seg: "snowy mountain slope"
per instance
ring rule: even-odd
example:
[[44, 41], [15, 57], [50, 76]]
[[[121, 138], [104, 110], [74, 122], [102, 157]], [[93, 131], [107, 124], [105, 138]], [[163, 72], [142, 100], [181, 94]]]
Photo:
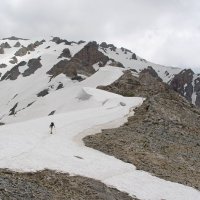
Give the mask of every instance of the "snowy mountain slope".
[[[68, 81], [67, 86], [63, 89], [58, 90], [51, 93], [41, 98], [36, 97], [38, 96], [33, 97], [33, 93], [39, 90], [37, 86], [41, 87], [42, 84], [34, 86], [34, 90], [29, 90], [33, 87], [31, 83], [35, 79], [27, 79], [26, 87], [22, 87], [25, 91], [20, 92], [20, 97], [16, 96], [12, 101], [12, 105], [10, 102], [7, 106], [1, 106], [5, 109], [1, 111], [3, 118], [3, 122], [5, 123], [25, 120], [39, 117], [43, 116], [47, 116], [49, 114], [53, 111], [56, 113], [64, 112], [74, 110], [78, 110], [82, 108], [86, 108], [89, 106], [88, 102], [80, 101], [79, 96], [82, 91], [83, 91], [83, 87], [95, 87], [99, 85], [106, 85], [111, 83], [120, 77], [123, 73], [123, 69], [109, 66], [102, 68], [95, 74], [84, 81], [80, 82], [72, 83], [72, 81]], [[11, 106], [16, 105], [18, 102], [15, 115], [5, 115]], [[6, 101], [6, 97], [0, 100], [2, 104]], [[35, 102], [31, 106], [27, 107], [29, 102]], [[21, 80], [16, 80], [17, 83], [20, 83]], [[97, 105], [99, 104], [94, 104]]]
[[[130, 165], [94, 150], [85, 147], [80, 141], [83, 135], [93, 132], [107, 126], [103, 124], [110, 124], [109, 127], [118, 126], [126, 121], [131, 109], [141, 105], [143, 99], [138, 97], [133, 98], [129, 98], [99, 90], [94, 88], [100, 85], [109, 85], [123, 75], [124, 70], [133, 69], [137, 70], [136, 75], [145, 68], [150, 65], [159, 75], [166, 82], [172, 79], [176, 73], [180, 73], [181, 69], [164, 67], [150, 63], [128, 51], [124, 49], [119, 49], [111, 47], [103, 47], [94, 42], [71, 42], [57, 38], [47, 38], [44, 42], [42, 39], [32, 40], [18, 40], [21, 46], [15, 47], [17, 40], [2, 40], [0, 43], [4, 51], [0, 56], [0, 71], [1, 75], [0, 88], [1, 93], [0, 104], [0, 121], [7, 125], [0, 127], [0, 167], [8, 168], [21, 171], [33, 171], [48, 168], [82, 175], [101, 180], [105, 183], [116, 187], [121, 190], [126, 191], [130, 194], [142, 199], [198, 199], [199, 192], [189, 187], [159, 179], [141, 171], [136, 171], [134, 166]], [[49, 125], [52, 120], [56, 125], [56, 130], [54, 135], [49, 135]], [[6, 48], [6, 41], [12, 48]], [[18, 52], [17, 56], [14, 55]]]
[[[151, 199], [155, 200], [160, 199], [198, 199], [200, 193], [192, 188], [178, 184], [162, 180], [142, 171], [137, 171], [134, 166], [125, 163], [112, 157], [86, 147], [81, 144], [77, 138], [85, 130], [90, 129], [96, 126], [100, 128], [102, 124], [118, 120], [128, 114], [130, 107], [139, 106], [142, 102], [142, 98], [127, 98], [114, 94], [89, 88], [84, 88], [84, 93], [79, 94], [80, 101], [86, 101], [90, 106], [90, 108], [74, 111], [24, 122], [4, 126], [0, 128], [0, 144], [1, 148], [0, 167], [4, 168], [8, 168], [19, 171], [31, 171], [40, 170], [46, 168], [82, 175], [100, 180], [107, 184], [127, 192], [131, 195], [135, 195], [141, 199]], [[53, 136], [49, 134], [48, 126], [51, 121], [55, 121], [56, 127]], [[93, 108], [95, 101], [102, 104], [97, 107]], [[126, 103], [126, 106], [121, 105], [120, 102]], [[86, 94], [90, 98], [85, 98]], [[92, 130], [87, 132], [91, 134]]]
[[[135, 75], [149, 66], [166, 82], [171, 82], [176, 74], [179, 74], [182, 70], [178, 68], [167, 67], [151, 63], [137, 56], [129, 50], [122, 48], [119, 49], [112, 45], [108, 45], [105, 43], [98, 44], [94, 42], [71, 42], [57, 38], [46, 38], [44, 41], [41, 37], [36, 39], [28, 40], [14, 40], [6, 39], [0, 41], [0, 45], [4, 47], [6, 42], [11, 48], [4, 48], [4, 53], [0, 55], [0, 72], [1, 76], [0, 89], [2, 93], [0, 101], [0, 107], [1, 111], [0, 116], [1, 121], [4, 122], [4, 118], [10, 115], [32, 106], [42, 97], [59, 89], [65, 87], [69, 87], [79, 80], [87, 77], [88, 73], [87, 66], [90, 66], [90, 70], [90, 75], [100, 68], [99, 66], [111, 65], [118, 66], [122, 66], [126, 69], [136, 70]], [[198, 104], [197, 98], [198, 90], [195, 86], [196, 78], [192, 83], [196, 89], [192, 89], [193, 98], [192, 102]], [[25, 55], [15, 56], [16, 52], [25, 47]], [[15, 64], [10, 63], [13, 57], [16, 57]], [[17, 42], [19, 43], [18, 47], [15, 47]], [[184, 91], [180, 94], [186, 94]], [[94, 67], [94, 72], [91, 71]], [[74, 73], [77, 74], [74, 78]], [[63, 64], [59, 62], [64, 61]], [[192, 98], [186, 98], [190, 100]]]
[[138, 56], [136, 56], [134, 60], [133, 55], [133, 53], [129, 50], [127, 50], [127, 51], [122, 48], [116, 48], [115, 50], [111, 50], [110, 48], [105, 49], [100, 47], [99, 50], [106, 55], [111, 58], [123, 64], [126, 68], [131, 69], [137, 70], [139, 72], [148, 67], [149, 66], [153, 67], [153, 68], [157, 73], [162, 80], [167, 83], [167, 82], [173, 78], [175, 74], [177, 74], [181, 72], [181, 69], [179, 68], [171, 67], [167, 67], [157, 64], [152, 63], [143, 59]]

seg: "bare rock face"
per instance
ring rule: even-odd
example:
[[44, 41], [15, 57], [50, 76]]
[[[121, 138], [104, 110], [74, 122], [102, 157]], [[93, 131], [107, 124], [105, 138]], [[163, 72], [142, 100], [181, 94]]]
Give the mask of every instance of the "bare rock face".
[[111, 60], [112, 62], [108, 65], [118, 67], [125, 68], [123, 64], [112, 59]]
[[128, 70], [123, 73], [125, 74], [121, 76], [121, 77], [110, 85], [106, 86], [100, 86], [97, 88], [101, 89], [119, 94], [125, 96], [137, 96], [148, 97], [164, 91], [167, 90], [168, 90], [169, 86], [168, 85], [161, 82], [157, 77], [153, 77], [149, 71], [147, 70], [143, 70], [145, 71], [141, 72], [139, 77], [137, 77], [133, 76], [131, 71], [129, 70]]
[[0, 54], [4, 54], [4, 48], [0, 47]]
[[23, 47], [20, 48], [15, 54], [15, 56], [17, 56], [21, 57], [27, 54], [28, 53], [28, 49], [27, 48], [23, 46]]
[[62, 85], [64, 84], [60, 82], [57, 88], [55, 89], [57, 90], [61, 89], [65, 86]]
[[43, 97], [49, 94], [49, 90], [47, 89], [45, 89], [43, 90], [37, 94], [37, 97]]
[[190, 102], [192, 102], [193, 86], [192, 84], [194, 72], [190, 69], [184, 69], [186, 70], [182, 70], [179, 74], [175, 75], [175, 76], [170, 83], [171, 88], [183, 96]]
[[116, 51], [117, 48], [112, 44], [107, 44], [106, 42], [102, 42], [100, 45], [100, 47], [104, 49], [104, 50], [109, 49], [112, 51]]
[[69, 62], [66, 58], [65, 60], [62, 60], [60, 61], [50, 69], [47, 73], [47, 74], [51, 75], [52, 78], [57, 76], [58, 75], [63, 73], [64, 74], [69, 77], [73, 77], [77, 76], [76, 66], [77, 65], [71, 62], [70, 64]]
[[140, 72], [142, 73], [140, 74], [148, 73], [153, 77], [157, 79], [162, 82], [162, 80], [158, 75], [156, 71], [150, 66], [149, 66]]
[[4, 80], [9, 80], [7, 79], [12, 80], [16, 80], [20, 74], [19, 67], [26, 65], [26, 63], [27, 62], [23, 61], [21, 62], [17, 65], [12, 68], [12, 69], [8, 71], [2, 76], [1, 81]]
[[28, 68], [28, 69], [25, 70], [22, 75], [23, 75], [23, 77], [29, 76], [35, 73], [35, 71], [42, 67], [41, 61], [40, 63], [41, 58], [40, 57], [38, 58], [34, 58], [29, 60], [27, 64]]
[[193, 92], [197, 93], [196, 94], [196, 96], [195, 105], [198, 107], [200, 107], [200, 77], [199, 77], [195, 79], [194, 82], [194, 88]]
[[198, 107], [200, 107], [200, 79], [199, 75], [195, 76], [194, 77], [194, 72], [190, 69], [187, 69], [183, 70], [178, 74], [174, 76], [170, 83], [170, 87], [181, 95], [185, 97], [189, 102], [191, 102]]
[[101, 63], [103, 67], [105, 65], [109, 59], [108, 57], [98, 50], [98, 46], [96, 42], [91, 42], [86, 45], [85, 45], [83, 49], [82, 49], [72, 57], [69, 61], [67, 59], [60, 61], [55, 65], [54, 65], [52, 69], [47, 72], [47, 74], [52, 75], [50, 76], [54, 77], [62, 73], [72, 78], [77, 76], [78, 73], [81, 74], [88, 76], [89, 76], [94, 73], [95, 73], [95, 71], [92, 64]]
[[133, 53], [131, 59], [137, 60], [137, 57], [135, 53]]
[[129, 51], [129, 53], [132, 53], [132, 51], [123, 47], [121, 47], [121, 49], [126, 55]]
[[71, 54], [69, 49], [67, 48], [65, 48], [62, 52], [60, 56], [57, 58], [64, 58], [62, 57], [67, 58], [71, 58]]
[[4, 42], [6, 43], [2, 43], [0, 46], [0, 47], [5, 48], [11, 48], [11, 47], [8, 42]]
[[35, 45], [31, 43], [31, 44], [28, 45], [27, 48], [28, 51], [35, 51], [35, 47], [37, 47]]
[[65, 45], [70, 45], [74, 42], [70, 42], [66, 40], [62, 39], [58, 37], [53, 37], [52, 42], [55, 42], [57, 44], [65, 43]]
[[20, 47], [21, 45], [19, 41], [15, 43], [14, 47]]
[[37, 47], [41, 45], [46, 41], [44, 40], [40, 40], [42, 41], [36, 41], [34, 44], [35, 47]]
[[166, 180], [176, 182], [193, 187], [200, 190], [200, 167], [200, 122], [200, 111], [197, 109], [184, 98], [174, 91], [166, 84], [160, 81], [147, 72], [141, 73], [139, 78], [133, 76], [129, 70], [125, 74], [109, 86], [99, 87], [108, 91], [128, 96], [131, 95], [146, 97], [146, 99], [142, 105], [135, 110], [134, 116], [130, 117], [127, 123], [116, 129], [104, 130], [99, 134], [88, 136], [84, 139], [86, 146], [94, 148], [124, 161], [135, 165], [137, 169], [146, 171]]
[[18, 105], [18, 103], [16, 103], [10, 110], [9, 116], [10, 115], [15, 115], [16, 113], [16, 109]]
[[78, 64], [77, 67], [77, 69], [78, 73], [86, 75], [90, 75], [94, 73], [95, 73], [95, 71], [93, 67], [93, 64], [100, 62], [102, 63], [102, 66], [106, 66], [104, 65], [108, 62], [109, 58], [103, 54], [103, 53], [98, 50], [98, 44], [95, 42], [90, 42], [86, 45], [85, 45], [83, 49], [82, 49], [76, 54], [74, 56], [71, 60], [73, 62]]
[[80, 42], [79, 40], [77, 44], [81, 44], [86, 42], [82, 40], [80, 40]]
[[13, 57], [12, 58], [9, 62], [12, 64], [16, 64], [18, 61], [18, 60], [15, 56]]

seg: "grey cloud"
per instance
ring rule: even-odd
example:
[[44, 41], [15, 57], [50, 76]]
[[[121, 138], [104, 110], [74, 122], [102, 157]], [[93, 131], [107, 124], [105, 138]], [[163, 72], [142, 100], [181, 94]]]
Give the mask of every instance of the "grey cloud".
[[70, 40], [91, 40], [104, 41], [129, 48], [130, 49], [148, 60], [167, 65], [171, 65], [187, 67], [194, 67], [198, 69], [200, 58], [198, 58], [198, 52], [200, 52], [200, 22], [200, 2], [197, 0], [170, 0], [168, 1], [154, 0], [64, 0], [1, 0], [0, 14], [1, 24], [0, 37], [7, 37], [13, 35], [28, 38], [42, 36], [42, 37], [54, 35], [64, 37]]

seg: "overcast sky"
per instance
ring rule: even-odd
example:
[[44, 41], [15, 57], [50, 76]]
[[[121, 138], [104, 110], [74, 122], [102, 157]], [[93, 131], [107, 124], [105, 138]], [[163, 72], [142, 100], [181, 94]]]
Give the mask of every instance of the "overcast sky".
[[140, 56], [154, 62], [161, 64], [183, 67], [189, 67], [196, 68], [199, 73], [200, 71], [200, 0], [109, 0], [0, 0], [0, 20], [1, 18], [0, 38], [6, 37], [14, 35], [20, 37], [29, 38], [51, 36], [59, 36], [69, 40], [95, 40], [99, 42], [105, 41], [108, 43], [112, 43], [119, 47], [123, 46], [130, 49]]

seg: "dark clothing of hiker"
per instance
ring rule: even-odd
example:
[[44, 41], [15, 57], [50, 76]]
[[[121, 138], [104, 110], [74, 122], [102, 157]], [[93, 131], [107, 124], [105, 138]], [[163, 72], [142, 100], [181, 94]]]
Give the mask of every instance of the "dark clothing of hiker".
[[54, 127], [55, 129], [55, 124], [52, 122], [51, 121], [50, 128], [50, 134], [52, 134], [52, 131]]

